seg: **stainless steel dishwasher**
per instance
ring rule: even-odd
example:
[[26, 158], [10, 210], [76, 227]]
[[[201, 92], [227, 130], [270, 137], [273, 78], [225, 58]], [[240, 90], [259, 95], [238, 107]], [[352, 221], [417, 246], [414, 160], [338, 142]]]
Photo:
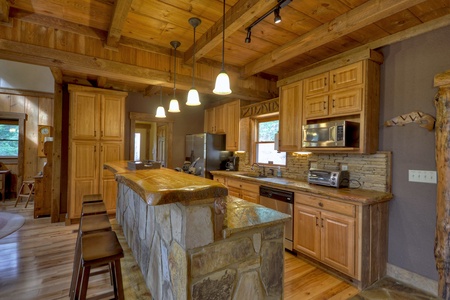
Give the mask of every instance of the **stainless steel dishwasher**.
[[285, 236], [284, 243], [285, 248], [292, 251], [293, 249], [293, 214], [294, 192], [283, 190], [278, 189], [266, 186], [260, 186], [260, 204], [267, 207], [280, 212], [290, 215], [291, 219], [285, 223], [285, 227], [284, 236]]

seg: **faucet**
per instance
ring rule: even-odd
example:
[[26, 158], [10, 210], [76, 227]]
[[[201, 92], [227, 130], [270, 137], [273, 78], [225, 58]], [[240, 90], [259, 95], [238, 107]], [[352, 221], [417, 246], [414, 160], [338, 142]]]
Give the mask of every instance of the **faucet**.
[[[265, 170], [265, 166], [261, 166], [257, 163], [253, 163], [251, 167], [252, 172], [253, 171], [257, 171], [254, 168], [255, 165], [256, 167], [257, 165], [258, 169], [259, 176], [264, 177], [266, 177]], [[261, 173], [261, 169], [262, 167], [262, 171]]]
[[253, 163], [251, 167], [251, 170], [254, 171], [255, 171], [254, 166], [257, 166], [258, 168], [258, 172], [260, 172], [260, 165], [257, 163]]

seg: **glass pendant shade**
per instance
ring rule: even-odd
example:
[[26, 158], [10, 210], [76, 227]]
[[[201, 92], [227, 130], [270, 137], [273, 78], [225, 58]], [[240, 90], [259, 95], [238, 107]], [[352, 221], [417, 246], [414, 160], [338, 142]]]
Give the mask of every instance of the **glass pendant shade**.
[[158, 106], [155, 117], [158, 118], [166, 118], [165, 110], [163, 106], [161, 105], [159, 106]]
[[173, 98], [170, 102], [168, 112], [174, 113], [179, 112], [180, 112], [178, 100], [174, 99]]
[[223, 69], [218, 75], [216, 79], [215, 86], [213, 93], [220, 95], [227, 95], [232, 93], [231, 89], [230, 88], [230, 82], [229, 78], [227, 74]]
[[197, 106], [201, 104], [199, 99], [199, 95], [198, 91], [194, 88], [191, 88], [188, 93], [188, 95], [186, 105], [191, 106]]

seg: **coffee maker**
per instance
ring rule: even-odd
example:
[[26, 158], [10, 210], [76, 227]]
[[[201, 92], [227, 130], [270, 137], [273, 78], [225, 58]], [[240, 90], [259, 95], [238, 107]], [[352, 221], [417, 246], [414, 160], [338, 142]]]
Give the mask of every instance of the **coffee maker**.
[[238, 162], [239, 158], [235, 156], [230, 156], [227, 161], [225, 166], [227, 171], [237, 171], [238, 169]]

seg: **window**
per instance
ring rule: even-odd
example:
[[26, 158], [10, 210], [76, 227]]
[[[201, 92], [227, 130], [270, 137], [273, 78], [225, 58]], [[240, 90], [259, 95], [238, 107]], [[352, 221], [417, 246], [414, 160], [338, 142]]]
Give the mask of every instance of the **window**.
[[11, 158], [17, 158], [19, 153], [19, 124], [17, 120], [0, 120], [0, 157]]
[[271, 118], [267, 118], [263, 119], [257, 119], [257, 130], [255, 143], [255, 147], [256, 153], [255, 162], [259, 164], [282, 165], [286, 165], [286, 153], [275, 150], [275, 136], [279, 130], [279, 120]]

